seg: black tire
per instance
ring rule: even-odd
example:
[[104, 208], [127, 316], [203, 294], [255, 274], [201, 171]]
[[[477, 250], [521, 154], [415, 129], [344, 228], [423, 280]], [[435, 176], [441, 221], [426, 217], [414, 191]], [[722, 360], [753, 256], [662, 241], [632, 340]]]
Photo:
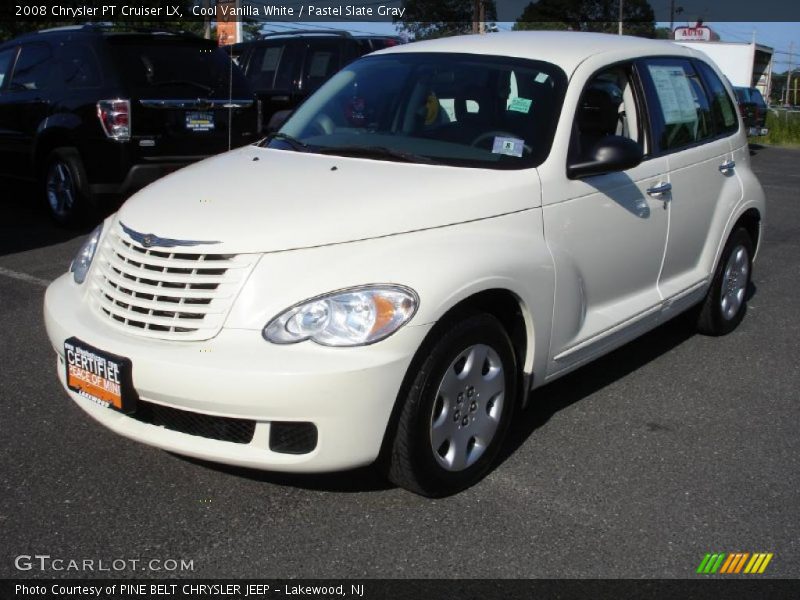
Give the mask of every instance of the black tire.
[[80, 155], [75, 148], [67, 147], [59, 147], [52, 151], [48, 156], [40, 172], [40, 184], [46, 208], [52, 219], [60, 225], [67, 227], [78, 227], [86, 223], [91, 214], [91, 204], [88, 191], [88, 184]]
[[[480, 313], [465, 318], [431, 336], [434, 341], [423, 347], [410, 369], [398, 400], [401, 404], [388, 462], [388, 477], [396, 485], [425, 496], [438, 497], [456, 493], [478, 482], [491, 467], [501, 446], [517, 403], [518, 366], [511, 340], [498, 320], [491, 315]], [[459, 405], [455, 394], [448, 394], [453, 400], [446, 403], [439, 395], [440, 385], [443, 390], [447, 381], [466, 388], [458, 397], [468, 401], [468, 382], [458, 380], [467, 374], [466, 362], [470, 363], [469, 372], [474, 375], [477, 387], [472, 390], [474, 401]], [[436, 450], [433, 443], [435, 416], [450, 429], [458, 429], [447, 441], [446, 452], [442, 453], [443, 445]], [[443, 466], [449, 455], [456, 455], [460, 444], [466, 452], [457, 454], [465, 457], [463, 468], [457, 469], [457, 465]], [[481, 445], [477, 436], [483, 427], [496, 427], [493, 434], [486, 434], [487, 444]], [[502, 368], [502, 396], [495, 391], [501, 384], [499, 370], [493, 378], [489, 373], [500, 364]], [[470, 361], [460, 356], [471, 349], [475, 351], [474, 357], [485, 356], [482, 363], [480, 359]], [[453, 453], [449, 452], [451, 440], [458, 440], [453, 446]], [[457, 360], [465, 362], [459, 372]], [[477, 390], [485, 390], [484, 399]], [[491, 414], [499, 408], [499, 414]]]
[[[718, 336], [725, 335], [733, 331], [744, 318], [752, 271], [753, 241], [745, 228], [738, 228], [732, 232], [724, 248], [718, 264], [709, 290], [706, 297], [700, 306], [697, 322], [697, 330], [705, 335]], [[735, 305], [735, 312], [723, 310], [723, 295], [731, 288], [739, 289], [742, 285], [741, 302]], [[732, 256], [734, 261], [739, 257], [739, 264], [746, 264], [746, 273], [742, 274], [740, 270], [733, 268], [736, 273], [732, 276], [731, 266]]]

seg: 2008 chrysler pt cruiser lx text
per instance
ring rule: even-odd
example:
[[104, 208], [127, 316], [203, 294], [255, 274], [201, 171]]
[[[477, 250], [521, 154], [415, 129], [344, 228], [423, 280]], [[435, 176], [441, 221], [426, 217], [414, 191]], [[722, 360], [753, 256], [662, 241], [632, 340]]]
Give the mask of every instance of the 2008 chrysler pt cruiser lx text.
[[276, 133], [262, 141], [185, 168], [140, 191], [91, 234], [66, 274], [49, 286], [45, 302], [46, 329], [58, 356], [58, 373], [71, 398], [96, 420], [124, 436], [177, 453], [236, 465], [280, 471], [320, 472], [378, 463], [398, 485], [429, 496], [453, 493], [478, 481], [489, 469], [517, 408], [530, 392], [688, 309], [694, 309], [700, 332], [725, 335], [741, 322], [765, 209], [763, 192], [750, 167], [746, 135], [724, 76], [702, 54], [667, 42], [581, 33], [519, 32], [414, 43], [375, 53], [346, 67], [309, 98]]

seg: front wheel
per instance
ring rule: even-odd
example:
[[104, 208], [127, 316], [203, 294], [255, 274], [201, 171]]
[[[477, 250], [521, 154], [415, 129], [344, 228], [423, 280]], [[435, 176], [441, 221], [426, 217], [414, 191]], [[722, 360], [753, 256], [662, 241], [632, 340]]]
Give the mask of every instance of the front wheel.
[[425, 348], [407, 376], [410, 382], [405, 395], [397, 400], [403, 403], [391, 451], [388, 477], [397, 485], [426, 496], [443, 496], [465, 489], [480, 480], [492, 465], [507, 431], [516, 402], [517, 364], [511, 341], [499, 321], [488, 314], [478, 314], [464, 319], [444, 332], [435, 343]]
[[81, 160], [77, 150], [70, 148], [58, 148], [49, 155], [44, 169], [42, 182], [46, 204], [53, 219], [62, 226], [79, 226], [85, 220], [89, 211], [89, 204], [85, 189], [85, 178]]
[[751, 277], [753, 250], [753, 243], [749, 234], [744, 228], [738, 228], [730, 236], [723, 251], [708, 293], [701, 306], [697, 324], [698, 329], [701, 333], [718, 336], [727, 334], [734, 330], [742, 320], [746, 311], [747, 295]]

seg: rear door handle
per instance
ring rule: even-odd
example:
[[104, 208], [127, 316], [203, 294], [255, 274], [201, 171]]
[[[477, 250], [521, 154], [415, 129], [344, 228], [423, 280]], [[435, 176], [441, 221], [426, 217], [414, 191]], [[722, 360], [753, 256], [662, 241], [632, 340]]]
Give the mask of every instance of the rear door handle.
[[719, 166], [719, 171], [725, 174], [726, 173], [733, 170], [735, 167], [735, 161], [731, 160], [727, 160]]
[[671, 191], [672, 188], [671, 183], [665, 182], [652, 187], [651, 187], [646, 190], [649, 195], [654, 196], [662, 194]]

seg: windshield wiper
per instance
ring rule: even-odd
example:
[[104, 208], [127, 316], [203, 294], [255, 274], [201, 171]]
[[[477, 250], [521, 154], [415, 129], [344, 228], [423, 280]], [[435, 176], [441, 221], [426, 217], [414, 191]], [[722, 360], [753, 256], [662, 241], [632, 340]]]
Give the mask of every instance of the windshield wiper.
[[195, 81], [183, 79], [174, 79], [172, 80], [165, 80], [150, 82], [150, 85], [154, 87], [159, 87], [173, 85], [181, 85], [194, 87], [202, 90], [209, 94], [213, 92], [213, 88]]
[[364, 146], [350, 145], [348, 146], [322, 148], [317, 151], [322, 154], [330, 154], [352, 156], [358, 156], [382, 158], [388, 158], [404, 162], [415, 163], [438, 164], [440, 163], [429, 157], [397, 150], [382, 146]]
[[310, 146], [304, 142], [288, 134], [280, 132], [269, 133], [260, 145], [264, 146], [269, 142], [273, 140], [285, 141], [293, 150], [301, 152], [310, 152]]

